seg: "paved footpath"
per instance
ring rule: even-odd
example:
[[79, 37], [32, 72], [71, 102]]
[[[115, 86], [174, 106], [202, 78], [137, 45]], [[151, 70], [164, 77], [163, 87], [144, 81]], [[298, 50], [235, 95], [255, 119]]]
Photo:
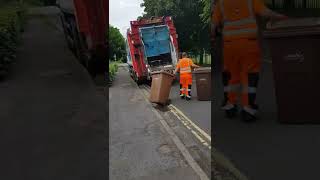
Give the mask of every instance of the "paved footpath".
[[189, 180], [196, 180], [200, 178], [188, 164], [175, 145], [155, 114], [152, 110], [153, 107], [147, 102], [138, 86], [133, 82], [125, 68], [121, 67], [113, 84], [109, 89], [109, 149], [110, 167], [109, 165], [110, 179], [115, 180], [163, 180], [161, 179], [172, 180], [180, 179]]
[[89, 180], [107, 179], [107, 143], [106, 96], [101, 92], [97, 92], [96, 87], [86, 71], [77, 61], [66, 46], [63, 33], [47, 22], [58, 22], [58, 10], [53, 10], [50, 16], [33, 17], [29, 19], [20, 49], [17, 56], [17, 62], [13, 66], [11, 73], [6, 80], [0, 82], [0, 157], [0, 179], [7, 180]]

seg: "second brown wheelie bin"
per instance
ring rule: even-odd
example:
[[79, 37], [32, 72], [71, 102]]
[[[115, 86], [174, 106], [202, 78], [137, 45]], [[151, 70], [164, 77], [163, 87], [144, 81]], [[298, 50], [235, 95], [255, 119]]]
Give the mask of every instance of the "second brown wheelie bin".
[[193, 73], [195, 74], [196, 83], [197, 93], [197, 99], [200, 101], [210, 101], [211, 99], [212, 94], [211, 91], [211, 67], [202, 67], [204, 68], [199, 68], [195, 69]]
[[164, 71], [159, 71], [152, 73], [152, 82], [151, 87], [150, 100], [151, 102], [164, 105], [168, 103], [168, 100], [172, 84], [172, 83], [174, 79], [174, 75]]
[[277, 106], [278, 106], [278, 121], [286, 123], [320, 123], [319, 113], [320, 93], [319, 82], [320, 76], [320, 18], [305, 18], [301, 19], [294, 19], [282, 21], [269, 25], [264, 33], [264, 37], [269, 43], [272, 59], [272, 63], [274, 80]]

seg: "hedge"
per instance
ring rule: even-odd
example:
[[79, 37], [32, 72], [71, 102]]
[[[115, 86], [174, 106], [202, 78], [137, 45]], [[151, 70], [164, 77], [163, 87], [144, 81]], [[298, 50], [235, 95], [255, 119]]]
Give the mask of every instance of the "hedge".
[[16, 51], [19, 44], [20, 37], [22, 30], [23, 32], [24, 17], [23, 19], [24, 15], [25, 12], [23, 6], [16, 4], [9, 4], [11, 5], [7, 5], [0, 8], [0, 76], [1, 76], [5, 75], [8, 71], [9, 70], [9, 66], [13, 61], [16, 57]]
[[115, 79], [116, 73], [118, 70], [118, 62], [113, 62], [109, 63], [109, 75], [108, 73], [109, 77], [109, 83], [113, 83], [111, 82]]

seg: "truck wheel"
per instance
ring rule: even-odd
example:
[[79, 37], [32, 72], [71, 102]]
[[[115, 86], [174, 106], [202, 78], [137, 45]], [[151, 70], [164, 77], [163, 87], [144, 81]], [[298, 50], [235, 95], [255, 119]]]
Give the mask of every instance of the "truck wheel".
[[142, 85], [143, 83], [144, 82], [140, 79], [138, 77], [135, 71], [133, 71], [133, 77], [134, 81], [138, 84], [136, 85]]
[[142, 85], [144, 82], [145, 81], [139, 80], [136, 81], [137, 85]]

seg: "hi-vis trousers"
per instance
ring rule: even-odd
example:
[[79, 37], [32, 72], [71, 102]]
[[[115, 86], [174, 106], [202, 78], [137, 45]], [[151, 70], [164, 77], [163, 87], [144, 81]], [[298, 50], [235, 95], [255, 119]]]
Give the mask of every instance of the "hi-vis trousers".
[[261, 66], [260, 58], [261, 56], [259, 45], [257, 40], [241, 39], [236, 39], [238, 40], [226, 41], [224, 43], [224, 69], [223, 73], [224, 93], [224, 98], [223, 109], [226, 110], [233, 108], [237, 102], [238, 96], [238, 91], [240, 90], [241, 99], [240, 99], [243, 110], [253, 115], [257, 113], [258, 108], [256, 104], [256, 93], [259, 77], [259, 73]]
[[191, 97], [191, 93], [192, 79], [192, 75], [191, 73], [187, 73], [185, 74], [181, 74], [180, 77], [180, 97], [186, 97], [190, 99]]

